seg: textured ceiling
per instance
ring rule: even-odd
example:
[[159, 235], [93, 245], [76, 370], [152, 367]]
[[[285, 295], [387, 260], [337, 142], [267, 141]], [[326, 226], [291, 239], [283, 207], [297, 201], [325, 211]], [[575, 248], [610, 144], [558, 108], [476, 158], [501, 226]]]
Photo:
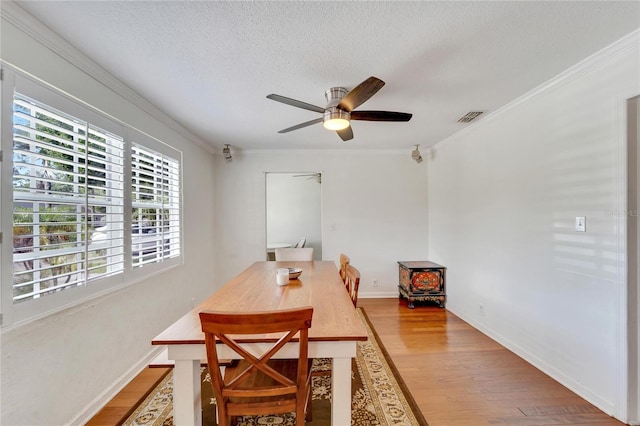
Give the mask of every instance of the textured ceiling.
[[[456, 120], [471, 110], [492, 112], [640, 27], [640, 2], [586, 1], [517, 2], [503, 1], [350, 2], [96, 1], [21, 1], [15, 2], [116, 77], [217, 149], [228, 143], [235, 149], [339, 149], [411, 149], [415, 143], [427, 147], [465, 127]], [[337, 85], [350, 89], [373, 74], [386, 82], [384, 88], [358, 109], [413, 112], [413, 119], [407, 123], [352, 122], [355, 139], [345, 142], [318, 124], [283, 135], [277, 131], [321, 115], [265, 99], [266, 94], [275, 93], [324, 107], [324, 90]]]

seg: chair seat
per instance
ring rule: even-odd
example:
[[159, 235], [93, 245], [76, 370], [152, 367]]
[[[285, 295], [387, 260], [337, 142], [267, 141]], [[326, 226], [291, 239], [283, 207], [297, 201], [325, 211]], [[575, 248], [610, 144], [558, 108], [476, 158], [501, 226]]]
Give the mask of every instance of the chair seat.
[[[236, 398], [230, 395], [229, 400], [232, 402], [241, 402], [257, 407], [265, 403], [269, 404], [268, 408], [272, 408], [274, 404], [281, 405], [289, 403], [293, 404], [292, 411], [295, 411], [295, 399], [290, 395], [277, 395], [270, 397], [266, 397]], [[242, 386], [235, 389], [239, 391], [243, 390], [254, 391], [258, 389], [280, 388], [281, 384], [266, 374], [254, 373], [242, 382]], [[267, 362], [268, 365], [295, 383], [297, 378], [298, 359], [272, 359]], [[235, 360], [232, 364], [225, 369], [224, 379], [225, 383], [228, 383], [239, 375], [251, 364], [244, 360]], [[308, 367], [309, 377], [312, 370], [313, 359], [308, 359]], [[270, 410], [261, 414], [271, 414]], [[232, 410], [229, 413], [233, 415]], [[248, 406], [242, 409], [248, 408]]]

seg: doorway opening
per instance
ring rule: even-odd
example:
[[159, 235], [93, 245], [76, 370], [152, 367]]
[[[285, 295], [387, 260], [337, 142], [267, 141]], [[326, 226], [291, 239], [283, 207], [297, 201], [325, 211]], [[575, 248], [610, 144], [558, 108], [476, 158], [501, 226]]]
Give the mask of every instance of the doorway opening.
[[304, 247], [312, 247], [314, 251], [314, 260], [322, 260], [321, 195], [322, 172], [265, 172], [266, 192], [266, 254], [267, 260], [274, 260], [274, 252], [277, 247], [294, 247], [303, 241]]

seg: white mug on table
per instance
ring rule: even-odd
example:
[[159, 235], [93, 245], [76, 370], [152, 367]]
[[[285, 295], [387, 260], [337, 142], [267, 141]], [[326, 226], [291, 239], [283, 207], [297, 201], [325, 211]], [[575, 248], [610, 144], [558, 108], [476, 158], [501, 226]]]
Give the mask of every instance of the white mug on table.
[[289, 270], [286, 268], [279, 268], [276, 270], [277, 274], [276, 278], [277, 280], [277, 284], [280, 285], [284, 285], [288, 284], [289, 278]]

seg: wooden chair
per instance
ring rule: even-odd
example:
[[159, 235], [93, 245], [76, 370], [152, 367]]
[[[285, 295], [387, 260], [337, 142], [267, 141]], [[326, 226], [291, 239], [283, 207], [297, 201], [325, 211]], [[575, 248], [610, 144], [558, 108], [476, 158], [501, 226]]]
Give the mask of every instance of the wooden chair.
[[275, 261], [313, 261], [313, 254], [314, 250], [312, 246], [307, 248], [275, 248]]
[[[205, 338], [207, 357], [213, 390], [217, 405], [219, 426], [229, 426], [236, 416], [245, 415], [262, 415], [292, 412], [296, 412], [296, 426], [305, 425], [305, 408], [310, 407], [311, 375], [311, 361], [308, 357], [308, 330], [311, 326], [313, 311], [312, 306], [299, 309], [255, 313], [215, 312], [208, 311], [200, 312], [200, 319]], [[282, 335], [273, 346], [261, 355], [257, 356], [245, 350], [237, 340], [241, 335], [281, 333]], [[223, 378], [220, 368], [217, 347], [220, 341], [242, 357], [239, 361], [225, 368]], [[280, 349], [296, 335], [298, 335], [299, 351], [297, 359], [273, 359]]]
[[348, 266], [350, 262], [350, 258], [346, 255], [344, 254], [340, 254], [340, 276], [343, 282], [345, 282], [346, 274], [346, 270], [347, 264]]
[[350, 296], [352, 300], [354, 307], [357, 305], [358, 293], [359, 284], [360, 278], [360, 272], [350, 264], [346, 266], [345, 277], [345, 285]]

